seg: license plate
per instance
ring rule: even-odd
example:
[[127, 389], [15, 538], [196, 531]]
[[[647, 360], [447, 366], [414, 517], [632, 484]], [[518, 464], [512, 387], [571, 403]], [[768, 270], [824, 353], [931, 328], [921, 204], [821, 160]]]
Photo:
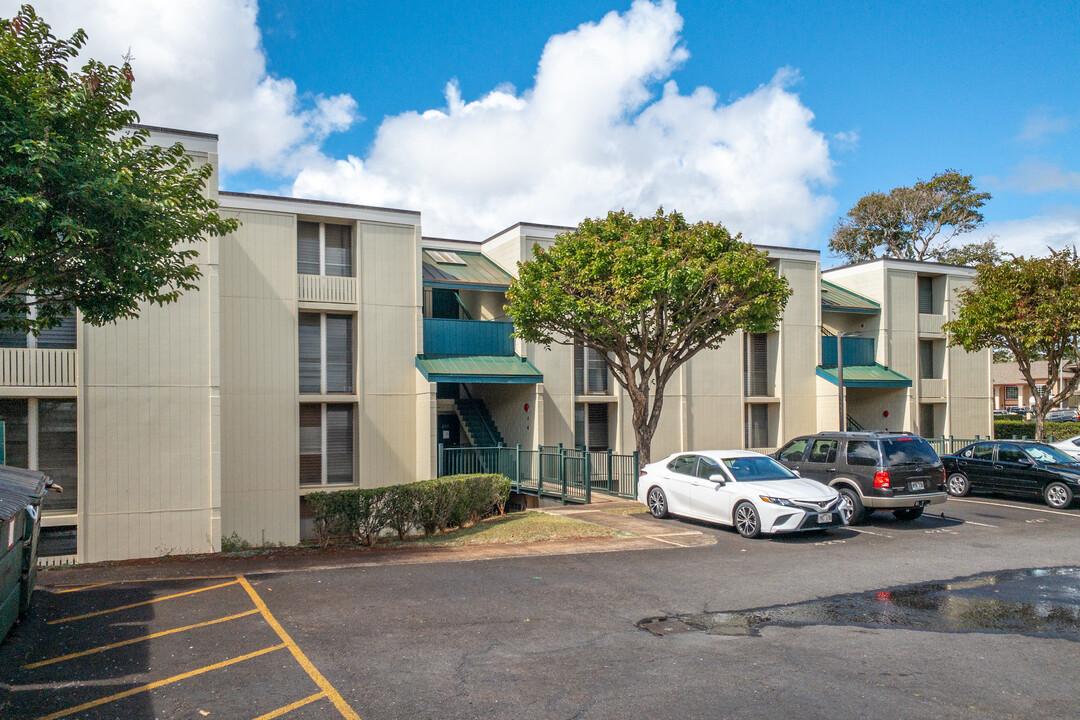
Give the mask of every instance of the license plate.
[[830, 513], [823, 514], [819, 514], [817, 522], [820, 524], [830, 523], [833, 519], [833, 515]]
[[924, 483], [920, 481], [910, 482], [910, 491], [924, 491]]

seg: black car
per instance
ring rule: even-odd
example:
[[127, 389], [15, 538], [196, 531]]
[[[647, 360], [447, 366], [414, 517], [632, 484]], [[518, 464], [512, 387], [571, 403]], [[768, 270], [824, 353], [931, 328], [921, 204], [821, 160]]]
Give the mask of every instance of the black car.
[[972, 491], [981, 491], [1041, 499], [1050, 507], [1059, 509], [1068, 507], [1080, 491], [1080, 463], [1053, 446], [1043, 443], [1028, 441], [983, 441], [968, 445], [955, 454], [943, 456], [947, 475], [947, 490], [950, 495], [961, 497]]
[[906, 432], [824, 432], [813, 435], [798, 437], [788, 443], [772, 456], [804, 477], [818, 481], [835, 488], [843, 498], [841, 509], [849, 523], [859, 522], [866, 513], [879, 509], [889, 510], [900, 520], [913, 520], [921, 516], [926, 505], [946, 502], [944, 470], [940, 459], [932, 447], [920, 437]]

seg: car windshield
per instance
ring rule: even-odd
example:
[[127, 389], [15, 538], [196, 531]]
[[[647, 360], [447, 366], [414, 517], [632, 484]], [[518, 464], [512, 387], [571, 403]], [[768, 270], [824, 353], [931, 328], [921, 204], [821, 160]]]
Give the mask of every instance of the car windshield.
[[769, 457], [737, 457], [723, 459], [724, 465], [737, 481], [765, 481], [790, 479], [798, 476]]
[[1029, 445], [1024, 448], [1029, 456], [1035, 460], [1040, 462], [1054, 464], [1074, 464], [1077, 462], [1071, 457], [1057, 449], [1046, 445]]
[[929, 444], [919, 437], [911, 436], [881, 440], [887, 466], [916, 464], [925, 465], [933, 465], [940, 462], [938, 455]]

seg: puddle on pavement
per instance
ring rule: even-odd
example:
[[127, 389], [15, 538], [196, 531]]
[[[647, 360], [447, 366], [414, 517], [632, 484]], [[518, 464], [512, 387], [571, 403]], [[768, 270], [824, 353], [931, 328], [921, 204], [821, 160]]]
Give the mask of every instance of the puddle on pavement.
[[662, 637], [690, 629], [721, 635], [758, 635], [762, 626], [846, 625], [885, 628], [898, 628], [945, 632], [1003, 632], [1080, 641], [1080, 567], [1062, 567], [1003, 571], [958, 578], [950, 581], [924, 583], [865, 593], [835, 596], [796, 604], [735, 612], [718, 612], [645, 619], [636, 624]]

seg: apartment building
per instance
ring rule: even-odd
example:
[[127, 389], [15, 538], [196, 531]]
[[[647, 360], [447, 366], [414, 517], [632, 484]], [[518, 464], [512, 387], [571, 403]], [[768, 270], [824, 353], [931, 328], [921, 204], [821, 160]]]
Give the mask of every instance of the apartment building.
[[[305, 533], [303, 497], [311, 491], [410, 482], [436, 475], [438, 445], [562, 445], [633, 451], [630, 402], [593, 351], [571, 346], [538, 347], [515, 339], [503, 306], [516, 266], [567, 228], [521, 222], [479, 243], [422, 237], [420, 212], [218, 191], [215, 176], [206, 192], [242, 224], [236, 233], [199, 244], [200, 287], [169, 307], [145, 307], [140, 317], [96, 329], [73, 320], [38, 337], [0, 336], [0, 421], [5, 422], [7, 463], [49, 471], [67, 490], [46, 499], [44, 525], [73, 531], [71, 554], [81, 562], [219, 550], [223, 537], [237, 536], [253, 543], [296, 543]], [[940, 324], [952, 310], [952, 294], [972, 270], [886, 260], [822, 272], [818, 251], [768, 247], [773, 267], [791, 283], [792, 297], [775, 332], [731, 336], [719, 349], [699, 353], [671, 381], [653, 448], [655, 458], [680, 449], [711, 447], [775, 448], [792, 435], [837, 428], [836, 333], [860, 331], [842, 340], [850, 426], [973, 436], [990, 432], [989, 352], [970, 355], [945, 347]], [[218, 163], [215, 136], [154, 128], [155, 142], [181, 142], [197, 163]]]

